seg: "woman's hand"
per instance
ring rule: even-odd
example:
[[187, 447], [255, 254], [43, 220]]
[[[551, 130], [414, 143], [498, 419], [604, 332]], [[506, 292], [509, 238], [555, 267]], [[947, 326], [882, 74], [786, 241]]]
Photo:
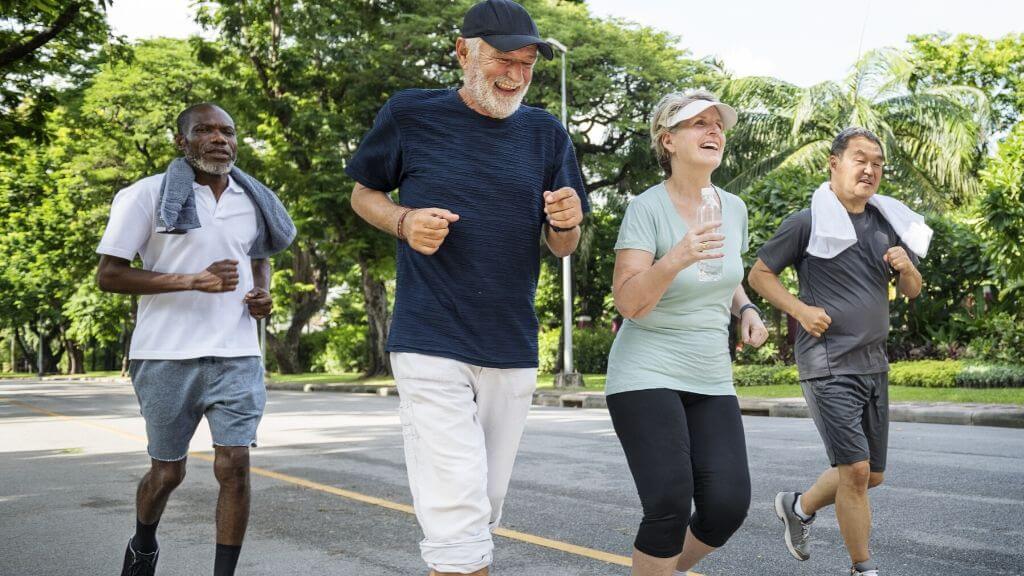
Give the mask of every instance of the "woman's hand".
[[673, 247], [667, 255], [680, 269], [684, 269], [702, 260], [716, 259], [724, 257], [724, 253], [711, 251], [724, 247], [724, 235], [712, 231], [720, 227], [722, 222], [709, 222], [689, 230], [682, 240]]
[[768, 331], [756, 310], [749, 308], [743, 312], [740, 322], [740, 333], [742, 344], [752, 346], [757, 348], [764, 344], [768, 337]]

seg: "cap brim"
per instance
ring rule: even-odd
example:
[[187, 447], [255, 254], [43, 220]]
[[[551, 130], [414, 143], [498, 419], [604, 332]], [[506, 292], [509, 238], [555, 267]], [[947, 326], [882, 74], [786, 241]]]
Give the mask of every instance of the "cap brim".
[[488, 35], [479, 37], [496, 49], [503, 52], [509, 52], [514, 51], [529, 45], [536, 45], [539, 51], [546, 59], [551, 60], [553, 57], [553, 50], [551, 46], [538, 37], [527, 35]]
[[668, 127], [674, 126], [680, 122], [694, 117], [711, 107], [716, 107], [722, 119], [724, 129], [728, 130], [734, 127], [738, 121], [738, 115], [735, 109], [728, 105], [717, 101], [701, 100], [696, 100], [683, 108], [670, 118]]

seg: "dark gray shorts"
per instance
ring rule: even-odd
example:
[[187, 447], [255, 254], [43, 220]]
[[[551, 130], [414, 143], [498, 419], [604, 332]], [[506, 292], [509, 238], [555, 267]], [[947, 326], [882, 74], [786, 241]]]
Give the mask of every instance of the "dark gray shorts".
[[863, 375], [835, 375], [801, 381], [801, 386], [811, 415], [824, 442], [831, 465], [849, 464], [869, 460], [871, 472], [881, 472], [885, 470], [887, 449], [889, 416], [888, 411], [888, 372]]
[[262, 358], [249, 356], [232, 358], [212, 357], [178, 360], [132, 360], [129, 371], [146, 425], [149, 455], [154, 459], [164, 461], [177, 461], [186, 457], [190, 442], [202, 417], [206, 416], [214, 445], [225, 446], [255, 446], [257, 429], [266, 403]]

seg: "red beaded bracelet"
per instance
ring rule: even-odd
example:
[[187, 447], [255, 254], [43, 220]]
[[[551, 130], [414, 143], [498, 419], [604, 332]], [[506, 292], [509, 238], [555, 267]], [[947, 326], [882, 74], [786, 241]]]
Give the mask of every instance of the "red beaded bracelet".
[[403, 226], [406, 216], [415, 209], [410, 208], [406, 208], [398, 220], [396, 234], [399, 240], [407, 240], [403, 230]]

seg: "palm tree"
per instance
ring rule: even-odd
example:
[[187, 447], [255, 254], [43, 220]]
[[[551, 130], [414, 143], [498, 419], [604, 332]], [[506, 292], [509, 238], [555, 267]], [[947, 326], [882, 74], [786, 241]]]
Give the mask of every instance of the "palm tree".
[[873, 131], [883, 142], [887, 156], [887, 179], [897, 182], [902, 190], [916, 190], [918, 200], [932, 206], [950, 206], [980, 191], [976, 169], [984, 154], [990, 112], [987, 97], [977, 89], [959, 86], [931, 87], [915, 91], [909, 87], [914, 66], [907, 53], [892, 48], [872, 51], [859, 60], [844, 83], [825, 82], [806, 88], [766, 77], [725, 78], [717, 88], [723, 100], [732, 104], [740, 111], [740, 122], [730, 135], [730, 151], [716, 178], [725, 188], [740, 192], [773, 171], [790, 166], [812, 171], [824, 171], [832, 138], [845, 127], [860, 126]]

